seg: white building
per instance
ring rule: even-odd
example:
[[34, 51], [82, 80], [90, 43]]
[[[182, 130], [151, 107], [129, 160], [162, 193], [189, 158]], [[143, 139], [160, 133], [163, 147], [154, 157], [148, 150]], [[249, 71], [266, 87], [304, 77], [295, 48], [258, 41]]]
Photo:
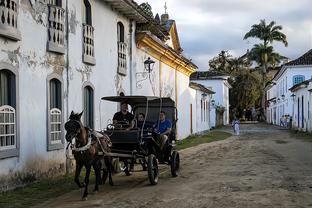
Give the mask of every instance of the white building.
[[293, 93], [294, 101], [294, 107], [293, 118], [292, 127], [299, 130], [304, 131], [312, 132], [312, 79], [310, 79], [295, 85], [289, 90]]
[[210, 111], [210, 126], [213, 127], [229, 124], [229, 90], [231, 87], [227, 80], [229, 77], [228, 75], [222, 72], [214, 71], [199, 71], [193, 73], [190, 77], [191, 81], [202, 85], [216, 93], [212, 96], [211, 100]]
[[291, 91], [287, 90], [297, 84], [309, 79], [312, 77], [312, 50], [310, 50], [300, 57], [283, 65], [273, 78], [270, 85], [268, 85], [266, 89], [267, 103], [267, 122], [278, 125], [280, 125], [282, 116], [285, 115], [293, 116], [294, 106], [293, 104], [294, 98]]
[[[210, 126], [192, 126], [199, 119], [191, 113], [196, 111], [198, 94], [203, 94], [206, 89], [194, 89], [189, 87], [189, 76], [198, 68], [192, 62], [183, 56], [179, 40], [175, 21], [170, 19], [168, 14], [154, 17], [148, 4], [137, 5], [134, 1], [120, 0], [116, 1], [106, 0], [97, 1], [93, 0], [9, 0], [0, 5], [0, 13], [5, 14], [0, 22], [0, 89], [0, 189], [5, 189], [16, 181], [30, 176], [35, 178], [45, 172], [63, 172], [65, 164], [64, 124], [72, 110], [79, 112], [84, 110], [83, 119], [84, 124], [98, 130], [105, 128], [119, 107], [115, 103], [101, 102], [101, 97], [113, 95], [152, 95], [166, 97], [170, 97], [175, 100], [179, 115], [177, 126], [177, 138], [182, 139], [194, 132], [208, 130]], [[144, 68], [144, 62], [149, 58], [155, 62], [154, 66], [149, 71]], [[13, 178], [9, 182], [6, 178]]]
[[195, 82], [190, 82], [190, 86], [191, 88], [196, 90], [196, 92], [195, 103], [190, 105], [191, 131], [192, 134], [199, 134], [204, 132], [210, 129], [211, 127], [211, 107], [210, 109], [211, 102], [211, 98], [215, 92], [214, 92], [202, 85]]

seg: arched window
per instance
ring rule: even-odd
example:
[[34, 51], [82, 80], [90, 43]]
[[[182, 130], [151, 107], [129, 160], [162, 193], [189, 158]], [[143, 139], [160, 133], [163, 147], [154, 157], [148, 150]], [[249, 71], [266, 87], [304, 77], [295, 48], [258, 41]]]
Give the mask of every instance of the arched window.
[[[16, 108], [16, 78], [15, 74], [11, 71], [6, 69], [0, 69], [0, 152], [5, 151], [16, 149], [17, 145], [17, 129]], [[2, 153], [0, 157], [1, 158]]]
[[293, 85], [299, 84], [300, 83], [304, 81], [305, 80], [305, 76], [301, 75], [296, 75], [294, 76], [293, 77]]
[[117, 37], [119, 42], [124, 42], [124, 25], [120, 22], [118, 22], [117, 25]]
[[91, 26], [92, 24], [92, 14], [91, 5], [89, 1], [90, 0], [84, 0], [85, 12], [85, 23]]
[[87, 86], [85, 87], [84, 88], [84, 125], [88, 127], [89, 128], [93, 129], [94, 127], [94, 92], [92, 88], [93, 87]]
[[58, 77], [59, 76], [53, 74], [51, 78], [49, 79], [48, 80], [48, 150], [54, 150], [63, 148], [63, 138], [62, 140], [63, 134], [62, 129], [63, 121], [63, 117], [62, 104], [63, 106], [62, 98], [63, 100], [62, 91], [62, 83]]

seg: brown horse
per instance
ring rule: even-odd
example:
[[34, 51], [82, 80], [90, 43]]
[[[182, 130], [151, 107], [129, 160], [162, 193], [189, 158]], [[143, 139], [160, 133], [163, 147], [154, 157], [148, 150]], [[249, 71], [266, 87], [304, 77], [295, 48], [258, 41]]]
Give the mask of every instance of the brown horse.
[[[113, 186], [112, 175], [112, 171], [111, 158], [107, 156], [106, 157], [104, 152], [110, 152], [111, 141], [107, 135], [102, 133], [101, 134], [93, 131], [83, 126], [81, 119], [83, 112], [76, 114], [72, 111], [68, 122], [65, 123], [66, 134], [65, 138], [68, 143], [68, 146], [71, 145], [73, 154], [76, 161], [75, 179], [74, 180], [80, 188], [85, 187], [84, 192], [81, 200], [87, 200], [89, 179], [92, 165], [93, 166], [95, 173], [96, 178], [94, 191], [99, 191], [99, 184], [104, 183], [109, 175], [109, 184]], [[86, 173], [84, 183], [80, 183], [79, 178], [81, 170], [83, 166], [86, 168]], [[103, 171], [103, 177], [101, 181], [101, 161], [104, 157], [105, 166], [107, 167]], [[72, 144], [72, 140], [76, 140], [74, 144]]]

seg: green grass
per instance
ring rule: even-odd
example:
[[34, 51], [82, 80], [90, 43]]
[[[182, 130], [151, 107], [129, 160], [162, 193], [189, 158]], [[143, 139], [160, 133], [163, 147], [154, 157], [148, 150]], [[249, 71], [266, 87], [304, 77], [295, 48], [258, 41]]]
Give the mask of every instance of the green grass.
[[292, 130], [290, 134], [291, 134], [291, 136], [297, 139], [302, 139], [312, 142], [312, 133], [297, 131]]
[[[4, 193], [0, 193], [0, 208], [21, 208], [30, 207], [44, 202], [51, 198], [57, 197], [73, 190], [78, 189], [77, 185], [74, 182], [74, 174], [58, 176], [53, 178], [46, 178], [32, 184], [10, 191]], [[91, 174], [90, 181], [89, 190], [92, 190], [95, 179], [94, 174]], [[86, 174], [82, 170], [81, 178]]]
[[207, 143], [215, 141], [223, 140], [231, 136], [231, 134], [226, 132], [220, 131], [212, 131], [207, 134], [199, 136], [191, 136], [183, 140], [178, 142], [176, 148], [179, 150], [191, 147], [196, 146], [200, 144]]

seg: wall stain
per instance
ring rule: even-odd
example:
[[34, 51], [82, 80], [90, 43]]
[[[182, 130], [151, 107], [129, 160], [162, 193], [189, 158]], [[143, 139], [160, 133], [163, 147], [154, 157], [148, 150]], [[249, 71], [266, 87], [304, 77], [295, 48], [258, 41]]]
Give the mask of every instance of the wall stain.
[[61, 161], [53, 160], [47, 160], [43, 158], [37, 157], [27, 161], [24, 167], [21, 171], [15, 171], [11, 170], [10, 169], [9, 174], [4, 175], [0, 175], [0, 193], [3, 192], [32, 183], [37, 180], [41, 178], [54, 177], [61, 174], [64, 174], [65, 170], [65, 163]]
[[69, 25], [69, 32], [73, 34], [76, 34], [76, 28], [79, 22], [76, 17], [76, 9], [72, 10], [70, 12], [69, 23], [68, 21]]

